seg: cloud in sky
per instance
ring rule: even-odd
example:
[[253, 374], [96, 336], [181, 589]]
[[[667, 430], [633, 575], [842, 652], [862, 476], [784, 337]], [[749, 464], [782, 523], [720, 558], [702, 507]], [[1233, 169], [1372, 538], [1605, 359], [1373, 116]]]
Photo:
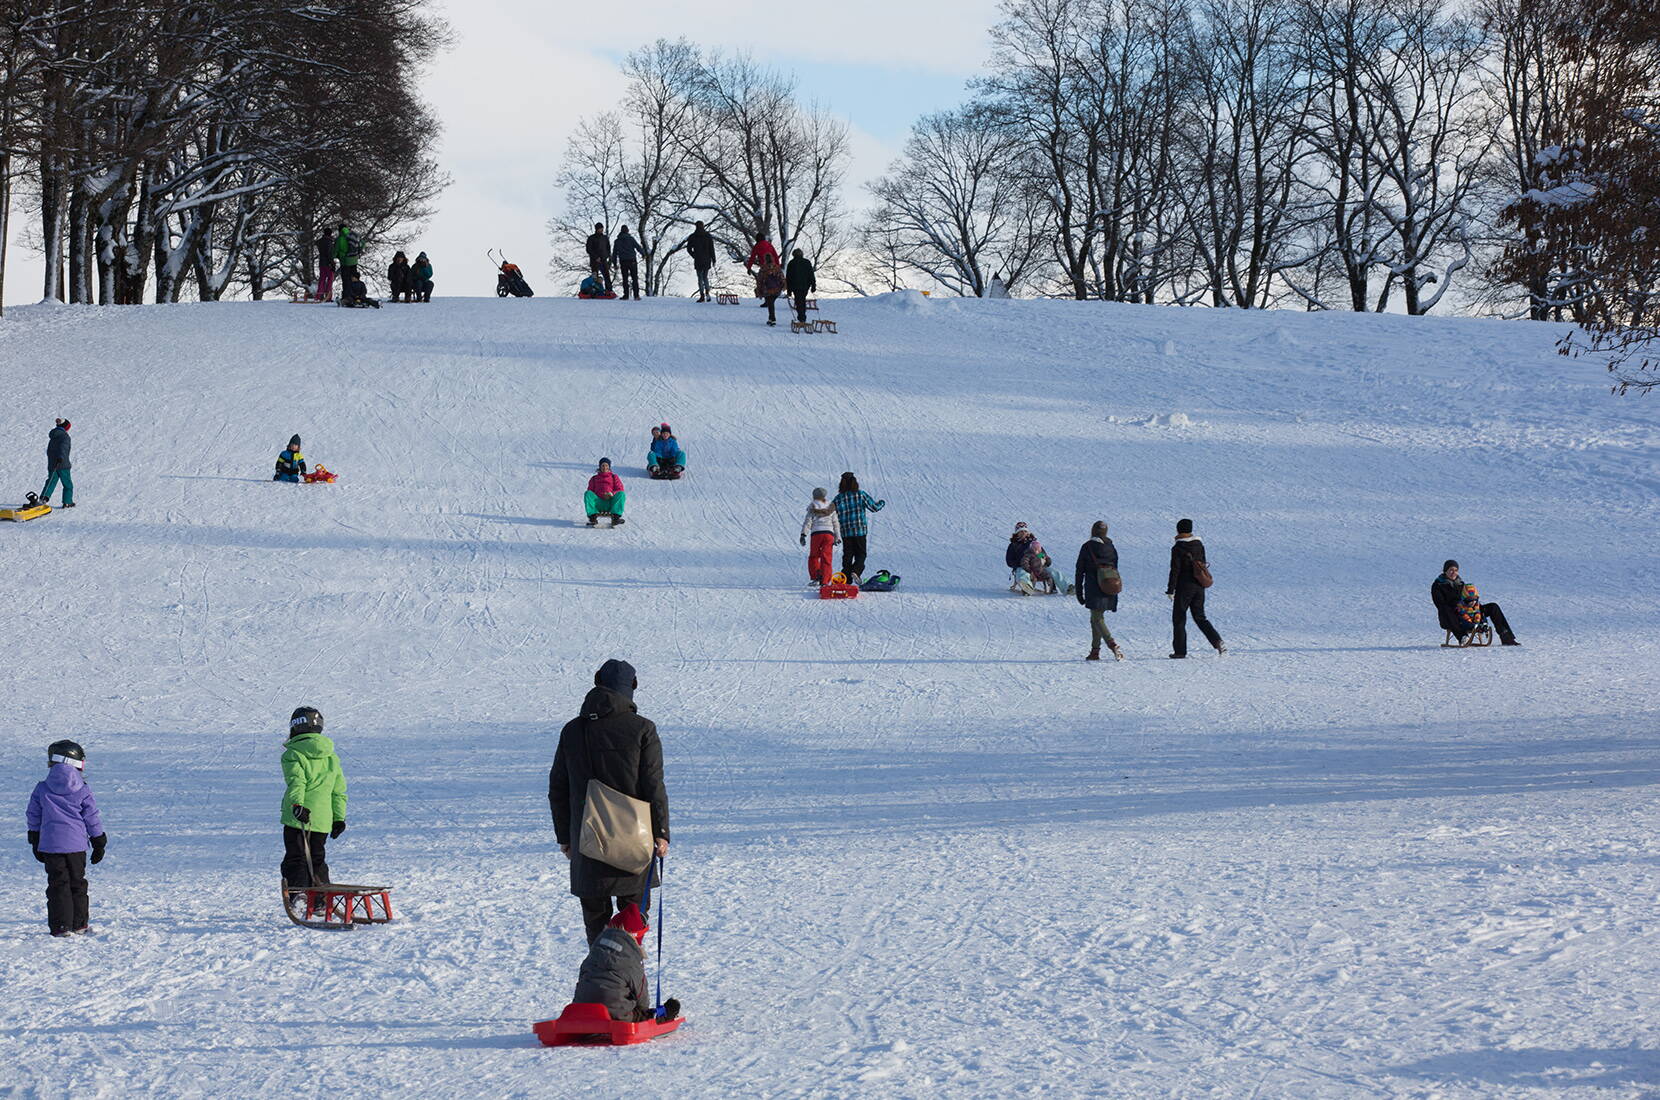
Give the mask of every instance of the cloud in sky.
[[[749, 52], [759, 60], [796, 75], [801, 96], [850, 121], [853, 155], [847, 178], [847, 198], [854, 206], [865, 202], [864, 184], [897, 154], [912, 119], [962, 101], [965, 81], [980, 71], [988, 51], [987, 31], [997, 18], [997, 0], [911, 0], [847, 0], [810, 8], [785, 7], [774, 0], [736, 0], [711, 8], [664, 0], [643, 0], [625, 5], [514, 0], [435, 0], [434, 7], [453, 27], [455, 46], [431, 63], [430, 71], [408, 74], [444, 126], [438, 157], [454, 182], [439, 199], [438, 212], [423, 232], [395, 245], [432, 254], [439, 294], [493, 294], [494, 276], [483, 251], [498, 246], [523, 267], [540, 293], [564, 293], [572, 288], [545, 286], [551, 252], [544, 227], [557, 201], [553, 181], [567, 137], [580, 118], [614, 106], [625, 90], [616, 59], [657, 38], [685, 37], [701, 45]], [[39, 292], [38, 258], [18, 247], [15, 233], [6, 302], [35, 301]]]

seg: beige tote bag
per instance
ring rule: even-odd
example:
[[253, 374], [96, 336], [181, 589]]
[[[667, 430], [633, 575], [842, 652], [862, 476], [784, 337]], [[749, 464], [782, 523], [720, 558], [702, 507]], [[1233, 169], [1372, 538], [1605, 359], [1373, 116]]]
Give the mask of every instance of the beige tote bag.
[[651, 862], [654, 852], [650, 804], [622, 793], [597, 779], [591, 777], [588, 781], [579, 842], [579, 851], [585, 856], [631, 874], [644, 870]]

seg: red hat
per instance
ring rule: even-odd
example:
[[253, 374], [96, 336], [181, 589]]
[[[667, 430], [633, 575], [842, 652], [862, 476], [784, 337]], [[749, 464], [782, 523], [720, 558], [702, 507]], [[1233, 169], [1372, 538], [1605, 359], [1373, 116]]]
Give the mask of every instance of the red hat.
[[641, 913], [637, 904], [631, 903], [620, 910], [608, 923], [609, 927], [619, 928], [631, 934], [637, 941], [641, 941], [648, 930], [648, 925]]

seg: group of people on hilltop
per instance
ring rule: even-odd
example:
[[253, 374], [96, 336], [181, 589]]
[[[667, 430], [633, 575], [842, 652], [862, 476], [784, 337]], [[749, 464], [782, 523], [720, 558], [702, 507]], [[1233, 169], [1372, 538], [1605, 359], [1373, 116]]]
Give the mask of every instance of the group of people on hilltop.
[[[579, 296], [587, 298], [611, 297], [640, 300], [638, 264], [645, 251], [626, 224], [621, 226], [614, 242], [600, 221], [584, 243], [590, 271], [581, 286]], [[806, 322], [807, 297], [816, 291], [816, 270], [802, 249], [796, 248], [787, 266], [783, 264], [763, 225], [744, 265], [755, 282], [755, 292], [768, 312], [768, 326], [776, 326], [776, 299], [786, 294], [791, 296], [798, 321]], [[691, 258], [697, 283], [697, 302], [711, 301], [711, 274], [718, 258], [717, 242], [703, 221], [697, 221], [691, 233], [674, 250], [684, 249]]]
[[816, 271], [801, 249], [795, 249], [787, 269], [781, 266], [778, 252], [769, 239], [764, 226], [746, 261], [746, 269], [755, 279], [756, 296], [763, 300], [763, 306], [768, 312], [768, 327], [776, 326], [775, 302], [786, 292], [790, 293], [798, 321], [806, 322], [807, 296], [816, 291]]
[[[594, 231], [586, 240], [586, 252], [589, 263], [589, 279], [584, 282], [584, 295], [589, 297], [614, 296], [623, 300], [641, 300], [638, 266], [644, 250], [626, 224], [622, 225], [614, 242], [609, 237], [603, 223], [595, 223]], [[622, 288], [620, 293], [615, 293], [612, 274], [614, 268]]]
[[[360, 273], [363, 244], [357, 232], [341, 221], [334, 230], [324, 232], [316, 242], [319, 277], [315, 298], [320, 301], [333, 301], [337, 275], [341, 285], [341, 305], [379, 307], [379, 301], [369, 295]], [[388, 285], [392, 302], [430, 302], [433, 288], [433, 267], [425, 252], [419, 252], [412, 264], [405, 252], [398, 250], [387, 269]]]

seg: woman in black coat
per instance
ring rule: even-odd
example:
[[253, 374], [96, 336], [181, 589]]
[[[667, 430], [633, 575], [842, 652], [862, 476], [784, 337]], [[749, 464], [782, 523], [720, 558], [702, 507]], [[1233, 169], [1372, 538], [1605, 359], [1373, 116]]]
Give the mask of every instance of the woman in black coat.
[[1124, 655], [1116, 643], [1105, 621], [1104, 612], [1117, 612], [1118, 594], [1105, 592], [1101, 586], [1101, 569], [1118, 570], [1118, 557], [1116, 548], [1108, 535], [1108, 524], [1098, 520], [1092, 527], [1091, 538], [1080, 547], [1075, 570], [1075, 585], [1078, 602], [1091, 611], [1091, 648], [1085, 660], [1099, 660], [1103, 641], [1118, 661], [1124, 659]]

